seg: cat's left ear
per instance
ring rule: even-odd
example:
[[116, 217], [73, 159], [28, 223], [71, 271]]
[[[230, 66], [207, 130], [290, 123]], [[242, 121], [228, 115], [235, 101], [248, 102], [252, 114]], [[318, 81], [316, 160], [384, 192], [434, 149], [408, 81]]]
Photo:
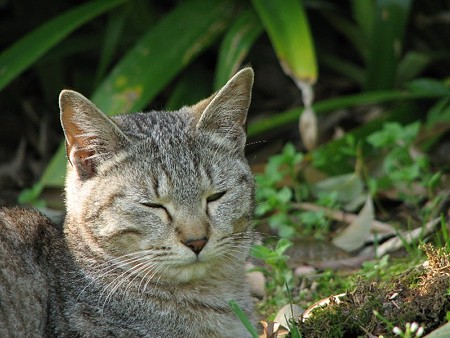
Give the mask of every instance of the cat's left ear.
[[200, 115], [197, 125], [197, 129], [211, 134], [217, 139], [218, 143], [226, 146], [228, 144], [233, 149], [243, 150], [246, 140], [245, 126], [247, 115], [251, 100], [251, 94], [254, 78], [254, 73], [252, 69], [248, 67], [241, 70], [228, 81], [225, 86], [214, 95], [209, 98], [199, 102], [198, 104], [192, 107], [195, 113]]
[[61, 115], [61, 123], [64, 131], [66, 142], [66, 153], [71, 164], [76, 170], [80, 178], [87, 179], [95, 175], [97, 167], [106, 159], [111, 157], [120, 150], [130, 143], [126, 136], [114, 122], [97, 108], [90, 100], [77, 92], [70, 90], [63, 90], [60, 94], [59, 99], [59, 103]]

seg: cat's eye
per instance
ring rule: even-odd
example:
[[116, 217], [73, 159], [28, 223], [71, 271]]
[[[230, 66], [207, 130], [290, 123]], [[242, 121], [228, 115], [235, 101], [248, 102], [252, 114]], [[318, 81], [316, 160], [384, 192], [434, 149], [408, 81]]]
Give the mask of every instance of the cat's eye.
[[219, 200], [226, 192], [224, 190], [223, 192], [219, 192], [211, 195], [207, 197], [206, 201], [209, 203], [212, 202]]
[[141, 202], [140, 204], [146, 207], [152, 208], [156, 208], [163, 209], [167, 211], [165, 207], [163, 205], [155, 203], [145, 202]]
[[[140, 204], [148, 208], [155, 209], [154, 212], [159, 214], [162, 217], [163, 214], [167, 217], [167, 221], [171, 222], [172, 218], [171, 219], [171, 215], [167, 208], [163, 205], [158, 203], [146, 202], [141, 202]], [[157, 210], [158, 210], [163, 211], [162, 215], [159, 211], [158, 213]]]

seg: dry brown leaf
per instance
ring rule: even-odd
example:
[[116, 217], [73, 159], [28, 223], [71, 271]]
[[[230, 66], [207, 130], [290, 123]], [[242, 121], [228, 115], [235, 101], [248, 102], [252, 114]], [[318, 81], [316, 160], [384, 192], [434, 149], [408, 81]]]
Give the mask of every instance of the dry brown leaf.
[[370, 234], [371, 225], [374, 219], [374, 211], [372, 199], [370, 196], [367, 199], [365, 204], [358, 215], [359, 216], [336, 237], [331, 241], [334, 245], [348, 252], [354, 251], [362, 247]]
[[260, 322], [263, 327], [263, 334], [260, 335], [260, 338], [275, 338], [282, 337], [288, 334], [290, 332], [289, 331], [285, 329], [278, 323], [270, 321], [266, 321], [262, 320]]

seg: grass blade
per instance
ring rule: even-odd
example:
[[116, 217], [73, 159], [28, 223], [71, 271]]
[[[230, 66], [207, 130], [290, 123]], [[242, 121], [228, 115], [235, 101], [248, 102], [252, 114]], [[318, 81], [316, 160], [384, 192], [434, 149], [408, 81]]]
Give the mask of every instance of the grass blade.
[[222, 42], [220, 47], [214, 85], [214, 89], [217, 90], [221, 88], [239, 69], [243, 60], [252, 46], [263, 30], [263, 28], [254, 10], [250, 9], [242, 12], [227, 32]]
[[0, 56], [0, 91], [50, 49], [76, 29], [88, 21], [101, 14], [126, 1], [124, 0], [112, 0], [108, 1], [98, 0], [84, 4], [66, 12], [63, 14], [47, 22], [22, 38], [6, 50]]
[[317, 65], [314, 46], [310, 31], [308, 20], [303, 6], [301, 2], [297, 0], [252, 0], [253, 5], [257, 12], [266, 30], [273, 45], [278, 58], [285, 72], [295, 80], [310, 84], [314, 84], [317, 79]]
[[237, 301], [232, 300], [228, 302], [233, 311], [243, 324], [252, 336], [254, 338], [260, 338], [256, 329], [252, 324], [243, 311], [236, 302]]

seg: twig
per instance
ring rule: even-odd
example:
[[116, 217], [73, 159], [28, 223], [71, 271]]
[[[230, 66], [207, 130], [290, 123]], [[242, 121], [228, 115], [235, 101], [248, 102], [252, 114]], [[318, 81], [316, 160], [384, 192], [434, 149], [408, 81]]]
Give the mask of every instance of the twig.
[[395, 251], [401, 248], [403, 245], [402, 239], [410, 243], [419, 237], [424, 236], [434, 231], [436, 226], [441, 221], [440, 217], [432, 220], [428, 222], [423, 226], [410, 231], [404, 231], [400, 233], [395, 237], [388, 240], [376, 248], [376, 256], [381, 257], [387, 253]]

